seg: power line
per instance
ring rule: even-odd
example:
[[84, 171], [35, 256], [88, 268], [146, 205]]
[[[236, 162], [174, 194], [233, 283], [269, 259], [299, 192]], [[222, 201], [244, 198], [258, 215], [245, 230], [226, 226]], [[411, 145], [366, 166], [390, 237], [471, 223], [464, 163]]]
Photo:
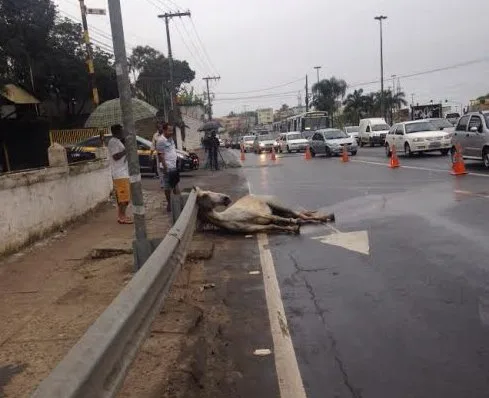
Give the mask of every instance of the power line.
[[191, 24], [194, 31], [199, 42], [208, 61], [210, 66], [213, 68], [214, 72], [214, 73], [218, 74], [217, 71], [217, 69], [212, 62], [210, 57], [204, 45], [203, 41], [202, 41], [194, 23], [192, 17], [190, 17]]
[[[178, 20], [174, 25], [184, 45], [189, 53], [194, 59], [198, 67], [202, 69], [203, 71], [206, 69], [205, 65], [199, 57], [194, 56], [194, 54], [190, 48], [189, 47], [181, 31], [178, 26]], [[180, 18], [180, 23], [181, 21], [184, 27], [184, 23], [183, 23]]]
[[[489, 61], [489, 57], [485, 57], [483, 58], [476, 59], [464, 62], [443, 67], [436, 68], [423, 71], [417, 72], [401, 75], [397, 75], [398, 78], [409, 78], [440, 72], [459, 68]], [[348, 88], [354, 88], [368, 85], [377, 84], [381, 81], [376, 79], [375, 81], [371, 81], [352, 85], [348, 85]]]
[[299, 79], [285, 83], [280, 84], [278, 85], [265, 88], [238, 92], [227, 92], [215, 93], [218, 95], [226, 95], [245, 94], [253, 93], [271, 90], [278, 88], [284, 87], [298, 82], [303, 81], [303, 78], [299, 78]]
[[295, 97], [297, 94], [297, 90], [293, 90], [295, 91], [291, 91], [274, 93], [265, 94], [252, 96], [239, 97], [227, 98], [219, 98], [215, 100], [217, 101], [225, 101], [242, 100], [246, 99], [265, 98], [269, 98], [286, 95], [292, 95], [292, 93]]
[[202, 57], [202, 53], [199, 48], [195, 43], [185, 24], [180, 20], [185, 31], [190, 40], [190, 42], [193, 47], [197, 53], [198, 56], [201, 61], [203, 66], [205, 67], [202, 69], [208, 72], [212, 72], [212, 67], [209, 63], [203, 55]]

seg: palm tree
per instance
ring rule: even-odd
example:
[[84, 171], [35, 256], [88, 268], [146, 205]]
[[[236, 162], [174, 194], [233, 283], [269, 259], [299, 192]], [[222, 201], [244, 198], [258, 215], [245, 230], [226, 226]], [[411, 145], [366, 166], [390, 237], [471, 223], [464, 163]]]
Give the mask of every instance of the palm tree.
[[349, 118], [351, 122], [358, 124], [360, 120], [365, 112], [365, 99], [363, 93], [363, 88], [358, 90], [354, 90], [354, 92], [349, 94], [348, 95], [343, 103], [345, 107], [344, 112]]
[[333, 78], [321, 80], [319, 83], [314, 84], [312, 88], [314, 95], [313, 101], [312, 102], [316, 109], [322, 111], [327, 111], [331, 117], [333, 116], [338, 107], [337, 100], [343, 98], [346, 92], [347, 84], [343, 79], [339, 79], [332, 77]]

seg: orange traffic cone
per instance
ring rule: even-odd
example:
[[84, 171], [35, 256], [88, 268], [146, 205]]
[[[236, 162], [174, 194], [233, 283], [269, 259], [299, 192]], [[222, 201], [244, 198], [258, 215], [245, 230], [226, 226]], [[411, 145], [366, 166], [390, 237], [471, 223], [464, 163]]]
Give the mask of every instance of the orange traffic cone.
[[391, 152], [390, 162], [389, 167], [392, 168], [396, 168], [400, 167], [400, 163], [398, 158], [397, 153], [395, 146], [396, 145], [392, 145]]
[[274, 146], [272, 146], [271, 157], [270, 156], [271, 161], [276, 161], [276, 155]]
[[461, 153], [460, 144], [455, 145], [455, 153], [453, 156], [452, 170], [451, 174], [455, 176], [468, 174], [467, 173], [464, 163], [463, 158]]
[[341, 161], [345, 163], [350, 161], [346, 145], [344, 147], [343, 145], [343, 150], [342, 154]]
[[311, 160], [312, 158], [312, 157], [309, 145], [306, 147], [305, 156], [305, 160]]
[[241, 146], [241, 152], [240, 159], [241, 161], [245, 161], [245, 154], [244, 149], [242, 144]]

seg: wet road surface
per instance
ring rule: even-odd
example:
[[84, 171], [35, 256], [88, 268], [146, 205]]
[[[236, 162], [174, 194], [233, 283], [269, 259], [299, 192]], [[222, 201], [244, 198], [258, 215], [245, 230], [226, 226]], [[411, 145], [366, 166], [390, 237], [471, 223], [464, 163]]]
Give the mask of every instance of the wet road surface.
[[339, 159], [318, 157], [306, 162], [301, 154], [281, 155], [273, 164], [266, 155], [248, 154], [243, 168], [253, 193], [278, 195], [283, 202], [293, 206], [335, 212], [338, 222], [333, 226], [304, 226], [300, 236], [275, 235], [270, 237], [270, 246], [301, 374], [308, 397], [445, 397], [488, 397], [489, 388], [489, 173], [477, 162], [466, 166], [474, 174], [456, 178], [449, 174], [449, 159], [436, 154], [412, 158], [400, 157], [401, 165], [412, 167], [393, 170], [385, 166], [387, 160], [382, 148], [362, 148], [352, 162], [343, 165]]

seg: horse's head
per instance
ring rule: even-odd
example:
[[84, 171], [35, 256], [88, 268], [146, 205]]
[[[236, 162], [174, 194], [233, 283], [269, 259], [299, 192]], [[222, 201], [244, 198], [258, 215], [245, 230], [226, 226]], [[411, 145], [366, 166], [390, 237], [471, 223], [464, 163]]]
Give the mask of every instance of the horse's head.
[[196, 192], [197, 196], [197, 203], [200, 208], [206, 210], [211, 210], [218, 206], [226, 206], [231, 205], [232, 201], [228, 195], [223, 194], [210, 191], [204, 191], [197, 187], [195, 187]]

